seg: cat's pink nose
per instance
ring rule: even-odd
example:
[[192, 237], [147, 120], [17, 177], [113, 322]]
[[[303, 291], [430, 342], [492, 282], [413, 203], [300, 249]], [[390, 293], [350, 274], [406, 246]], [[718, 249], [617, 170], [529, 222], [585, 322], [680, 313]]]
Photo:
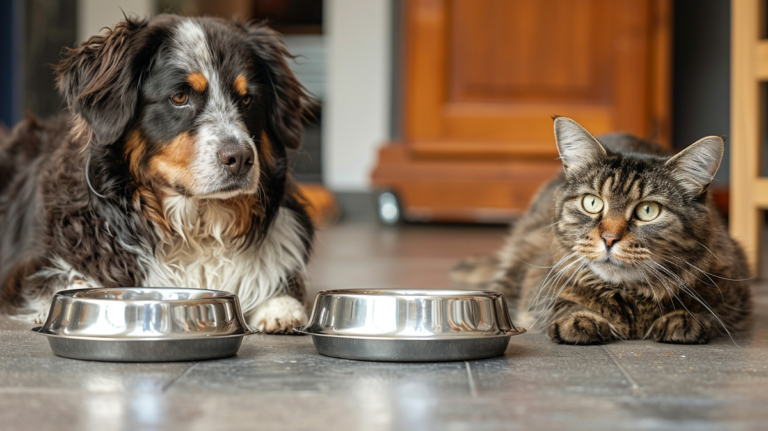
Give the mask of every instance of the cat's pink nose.
[[613, 243], [618, 241], [622, 238], [621, 237], [617, 235], [608, 233], [601, 234], [608, 247], [611, 247]]

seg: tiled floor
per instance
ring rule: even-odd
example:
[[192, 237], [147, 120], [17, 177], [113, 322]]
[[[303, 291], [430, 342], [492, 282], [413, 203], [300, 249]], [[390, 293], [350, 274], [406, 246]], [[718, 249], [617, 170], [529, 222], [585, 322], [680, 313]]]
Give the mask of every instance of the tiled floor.
[[[0, 430], [108, 430], [112, 429], [255, 430], [366, 430], [395, 429], [420, 430], [597, 429], [768, 429], [768, 294], [758, 295], [754, 330], [736, 337], [737, 345], [725, 337], [705, 346], [678, 346], [636, 341], [589, 347], [557, 346], [538, 333], [513, 338], [504, 357], [480, 361], [428, 364], [371, 363], [340, 360], [317, 355], [308, 336], [256, 336], [247, 338], [238, 356], [229, 359], [199, 363], [125, 364], [74, 361], [53, 356], [44, 338], [30, 334], [28, 327], [6, 319], [0, 320]], [[397, 229], [381, 229], [374, 225], [342, 225], [321, 234], [312, 267], [313, 289], [368, 287], [448, 288], [447, 270], [463, 255], [487, 252], [501, 245], [504, 229], [452, 226], [408, 226]]]

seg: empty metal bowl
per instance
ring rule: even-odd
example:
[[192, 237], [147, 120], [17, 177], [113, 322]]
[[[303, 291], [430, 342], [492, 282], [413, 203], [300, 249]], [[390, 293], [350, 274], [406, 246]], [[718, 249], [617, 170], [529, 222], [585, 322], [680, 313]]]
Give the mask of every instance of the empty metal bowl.
[[48, 318], [44, 325], [32, 330], [46, 336], [55, 355], [78, 359], [129, 362], [146, 362], [200, 360], [226, 357], [236, 354], [244, 336], [259, 332], [245, 324], [237, 295], [222, 291], [179, 288], [97, 288], [60, 291], [54, 296]]
[[524, 329], [515, 327], [510, 318], [506, 301], [503, 295], [497, 292], [449, 290], [329, 290], [318, 293], [308, 325], [294, 329], [295, 331], [313, 336], [314, 345], [320, 354], [350, 359], [385, 361], [443, 361], [476, 359], [502, 355], [506, 349], [511, 336], [525, 333]]

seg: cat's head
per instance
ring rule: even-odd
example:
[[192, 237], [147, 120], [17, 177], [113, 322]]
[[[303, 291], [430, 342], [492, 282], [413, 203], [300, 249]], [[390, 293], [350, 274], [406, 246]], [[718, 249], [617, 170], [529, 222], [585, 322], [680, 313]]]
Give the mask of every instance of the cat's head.
[[672, 157], [630, 152], [602, 144], [579, 124], [568, 118], [558, 116], [555, 120], [555, 134], [558, 148], [565, 172], [565, 183], [559, 188], [556, 199], [556, 238], [563, 247], [602, 280], [616, 284], [633, 281], [643, 282], [661, 264], [667, 267], [684, 266], [680, 259], [693, 260], [707, 251], [705, 246], [712, 231], [710, 208], [707, 204], [708, 188], [721, 162], [725, 143], [721, 137], [705, 137]]

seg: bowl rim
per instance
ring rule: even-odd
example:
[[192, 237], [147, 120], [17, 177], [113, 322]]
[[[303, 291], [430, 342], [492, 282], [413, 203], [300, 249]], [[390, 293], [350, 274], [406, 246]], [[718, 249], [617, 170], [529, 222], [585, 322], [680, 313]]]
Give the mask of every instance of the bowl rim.
[[420, 337], [416, 336], [366, 335], [330, 334], [316, 333], [306, 330], [306, 326], [299, 326], [292, 329], [301, 334], [321, 337], [354, 339], [373, 340], [387, 340], [406, 341], [410, 340], [417, 341], [445, 340], [466, 339], [485, 339], [492, 338], [509, 337], [523, 334], [527, 332], [526, 328], [516, 327], [517, 331], [511, 330], [501, 334], [493, 334], [485, 335], [481, 332], [445, 334], [437, 336], [426, 336]]
[[437, 299], [464, 297], [495, 298], [502, 297], [506, 299], [502, 293], [497, 291], [479, 291], [460, 289], [412, 289], [390, 288], [373, 288], [371, 289], [359, 288], [353, 289], [332, 289], [320, 291], [316, 296], [363, 296], [367, 297], [386, 296], [401, 296], [405, 298], [416, 298], [433, 297]]
[[261, 333], [260, 329], [246, 325], [245, 332], [236, 334], [218, 335], [190, 336], [180, 337], [173, 337], [171, 332], [160, 337], [116, 337], [112, 336], [106, 337], [75, 335], [66, 335], [43, 332], [44, 325], [31, 328], [31, 331], [37, 334], [54, 338], [94, 341], [117, 341], [121, 342], [130, 341], [156, 341], [160, 342], [165, 341], [197, 341], [205, 339], [240, 337]]
[[[230, 301], [234, 298], [239, 304], [239, 298], [236, 294], [226, 291], [211, 289], [203, 289], [180, 287], [95, 287], [93, 288], [82, 288], [61, 290], [55, 293], [54, 298], [65, 298], [72, 301], [114, 303], [118, 302], [123, 303], [167, 303], [169, 304], [187, 302], [205, 302], [209, 303], [225, 301]], [[216, 294], [216, 296], [205, 298], [165, 299], [129, 299], [107, 298], [77, 297], [76, 293], [100, 290], [136, 290], [134, 289], [149, 290], [163, 290], [167, 291], [174, 290], [178, 290], [196, 292], [211, 292]]]

